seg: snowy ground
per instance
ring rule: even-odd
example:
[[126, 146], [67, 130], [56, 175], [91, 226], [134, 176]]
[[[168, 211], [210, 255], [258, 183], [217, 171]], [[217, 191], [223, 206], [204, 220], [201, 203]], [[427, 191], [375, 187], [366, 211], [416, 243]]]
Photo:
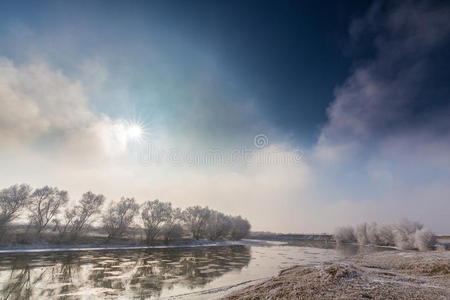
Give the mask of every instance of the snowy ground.
[[450, 251], [433, 251], [427, 252], [405, 251], [385, 251], [382, 252], [360, 255], [341, 260], [313, 266], [298, 266], [282, 271], [278, 276], [258, 284], [247, 287], [228, 296], [227, 299], [334, 299], [338, 298], [349, 299], [450, 299]]

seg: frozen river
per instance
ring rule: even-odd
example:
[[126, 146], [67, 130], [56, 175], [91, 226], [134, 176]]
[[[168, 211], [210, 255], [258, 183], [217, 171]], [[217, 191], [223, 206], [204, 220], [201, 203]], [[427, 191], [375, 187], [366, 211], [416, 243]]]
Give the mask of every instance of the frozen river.
[[0, 254], [0, 286], [2, 299], [34, 299], [47, 298], [70, 299], [121, 298], [183, 298], [206, 299], [217, 298], [245, 285], [276, 275], [279, 270], [300, 264], [316, 264], [323, 261], [337, 259], [357, 253], [358, 248], [353, 246], [338, 249], [328, 246], [322, 248], [287, 245], [274, 243], [270, 245], [240, 245], [216, 247], [99, 251], [64, 252], [52, 253], [32, 253]]

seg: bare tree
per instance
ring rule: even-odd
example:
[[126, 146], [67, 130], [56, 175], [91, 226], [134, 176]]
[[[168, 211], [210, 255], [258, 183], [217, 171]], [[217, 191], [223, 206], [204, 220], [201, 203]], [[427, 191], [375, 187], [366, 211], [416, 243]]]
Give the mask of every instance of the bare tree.
[[0, 238], [5, 231], [8, 224], [17, 217], [20, 210], [28, 203], [31, 190], [30, 186], [26, 184], [19, 185], [14, 185], [4, 189], [0, 190]]
[[58, 188], [45, 186], [45, 187], [35, 190], [32, 194], [30, 198], [30, 204], [28, 208], [30, 211], [30, 217], [31, 221], [35, 227], [38, 235], [43, 231], [51, 220], [59, 213], [59, 209], [68, 202], [68, 195], [67, 191], [60, 191]]
[[144, 227], [146, 238], [146, 242], [149, 243], [155, 240], [160, 233], [164, 224], [168, 221], [171, 215], [172, 210], [171, 203], [161, 202], [157, 199], [153, 201], [148, 201], [142, 205], [142, 210], [141, 215]]
[[182, 237], [184, 232], [181, 222], [183, 221], [182, 214], [182, 212], [180, 208], [175, 208], [177, 209], [172, 209], [169, 217], [166, 221], [162, 228], [161, 233], [163, 235], [165, 243], [169, 243], [169, 241]]
[[136, 203], [134, 198], [123, 198], [117, 203], [112, 203], [102, 218], [103, 220], [103, 226], [105, 230], [108, 234], [108, 239], [120, 237], [124, 235], [131, 225], [135, 216], [139, 210], [139, 205]]
[[212, 210], [206, 224], [206, 235], [209, 239], [214, 241], [221, 238], [226, 238], [229, 234], [231, 230], [233, 224], [232, 223], [231, 217], [227, 216], [220, 212]]
[[79, 204], [72, 208], [67, 210], [64, 215], [64, 221], [56, 220], [55, 222], [57, 229], [60, 233], [60, 238], [69, 238], [73, 240], [76, 240], [81, 232], [89, 225], [92, 220], [92, 217], [100, 212], [103, 204], [105, 200], [104, 196], [100, 194], [97, 195], [89, 191], [83, 194]]
[[236, 216], [238, 217], [233, 217], [231, 218], [232, 224], [231, 234], [231, 238], [235, 240], [239, 240], [247, 236], [249, 233], [251, 226], [248, 220], [244, 219], [240, 216]]
[[209, 217], [211, 213], [210, 209], [207, 207], [203, 208], [199, 206], [187, 207], [183, 212], [183, 218], [193, 237], [193, 238], [198, 240], [204, 236], [206, 229], [206, 224]]

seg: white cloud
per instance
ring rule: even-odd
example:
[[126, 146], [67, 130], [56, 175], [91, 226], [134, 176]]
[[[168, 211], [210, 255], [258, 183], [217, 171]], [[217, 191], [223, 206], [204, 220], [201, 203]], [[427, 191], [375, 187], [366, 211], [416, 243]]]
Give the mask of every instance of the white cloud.
[[0, 118], [0, 145], [5, 149], [15, 145], [28, 144], [40, 136], [55, 131], [66, 131], [85, 126], [94, 117], [88, 106], [87, 99], [79, 82], [71, 80], [58, 71], [53, 70], [46, 64], [41, 62], [22, 66], [16, 66], [9, 60], [5, 58], [0, 58], [0, 99], [1, 103]]
[[80, 80], [70, 78], [42, 61], [24, 65], [16, 65], [11, 61], [5, 58], [0, 58], [0, 98], [1, 102], [0, 119], [0, 143], [2, 150], [15, 149], [27, 149], [33, 142], [39, 145], [41, 137], [47, 137], [41, 144], [48, 142], [48, 137], [56, 139], [55, 150], [61, 150], [61, 154], [66, 161], [72, 160], [78, 162], [82, 160], [102, 162], [106, 159], [119, 155], [126, 151], [129, 135], [127, 131], [130, 126], [126, 121], [118, 119], [114, 120], [105, 115], [97, 114], [90, 109], [84, 82], [88, 81], [95, 82], [96, 90], [105, 77], [105, 70], [98, 64], [88, 62], [82, 66], [85, 71], [95, 69], [97, 72], [88, 72], [89, 76]]

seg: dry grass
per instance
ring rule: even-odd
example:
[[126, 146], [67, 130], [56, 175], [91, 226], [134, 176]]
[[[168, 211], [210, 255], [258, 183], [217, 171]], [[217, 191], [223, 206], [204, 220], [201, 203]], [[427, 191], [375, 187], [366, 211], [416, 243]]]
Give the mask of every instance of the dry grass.
[[388, 251], [374, 254], [362, 255], [343, 261], [305, 267], [301, 266], [291, 268], [283, 271], [277, 276], [267, 281], [244, 289], [228, 296], [227, 299], [445, 299], [450, 298], [450, 252], [426, 252], [428, 253]]

